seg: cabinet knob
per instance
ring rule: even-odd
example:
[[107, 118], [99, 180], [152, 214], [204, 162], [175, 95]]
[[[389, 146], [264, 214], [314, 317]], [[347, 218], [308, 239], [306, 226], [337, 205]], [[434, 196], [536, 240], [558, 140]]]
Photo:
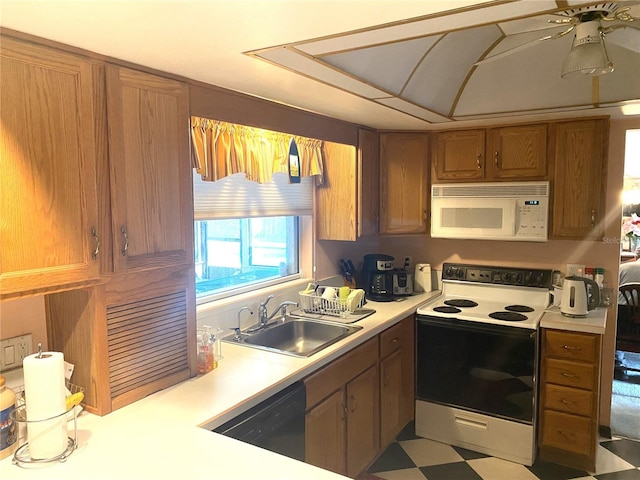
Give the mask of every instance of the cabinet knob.
[[478, 152], [476, 161], [477, 165], [477, 168], [480, 169], [481, 169], [481, 161], [482, 154]]
[[95, 248], [92, 254], [92, 258], [95, 260], [96, 259], [98, 254], [99, 254], [101, 243], [96, 231], [95, 228], [92, 228], [91, 234], [94, 239], [95, 243]]

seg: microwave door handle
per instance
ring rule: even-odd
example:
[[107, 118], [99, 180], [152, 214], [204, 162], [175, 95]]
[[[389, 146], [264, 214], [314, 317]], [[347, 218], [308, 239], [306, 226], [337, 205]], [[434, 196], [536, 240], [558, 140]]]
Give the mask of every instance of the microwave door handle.
[[512, 237], [513, 235], [514, 237], [517, 233], [517, 226], [520, 225], [520, 209], [518, 205], [518, 200], [513, 198], [513, 202], [514, 214], [510, 216], [512, 223], [510, 229]]

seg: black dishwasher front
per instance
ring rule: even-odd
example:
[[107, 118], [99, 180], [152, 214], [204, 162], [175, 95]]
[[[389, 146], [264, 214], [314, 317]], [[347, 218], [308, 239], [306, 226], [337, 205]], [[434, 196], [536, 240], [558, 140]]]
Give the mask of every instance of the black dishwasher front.
[[252, 408], [213, 430], [213, 431], [301, 461], [305, 461], [305, 417], [306, 395], [304, 383], [300, 381], [293, 384]]

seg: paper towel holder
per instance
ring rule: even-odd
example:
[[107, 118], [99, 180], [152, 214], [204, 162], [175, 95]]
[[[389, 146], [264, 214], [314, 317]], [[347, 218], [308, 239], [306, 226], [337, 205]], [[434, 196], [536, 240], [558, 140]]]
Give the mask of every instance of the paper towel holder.
[[[77, 436], [77, 425], [78, 405], [74, 405], [66, 411], [60, 414], [50, 418], [39, 420], [27, 420], [26, 404], [24, 402], [24, 391], [21, 390], [16, 392], [19, 405], [10, 415], [13, 422], [17, 425], [18, 433], [18, 439], [15, 443], [19, 445], [14, 453], [12, 461], [13, 465], [38, 464], [48, 463], [58, 461], [64, 463], [71, 454], [78, 447]], [[50, 421], [62, 416], [72, 416], [73, 424], [71, 435], [67, 437], [67, 446], [65, 450], [55, 457], [39, 459], [40, 458], [32, 458], [29, 452], [29, 445], [26, 432], [28, 423], [33, 423]], [[84, 389], [67, 381], [66, 387], [72, 394], [85, 391]], [[39, 351], [42, 347], [39, 343]]]

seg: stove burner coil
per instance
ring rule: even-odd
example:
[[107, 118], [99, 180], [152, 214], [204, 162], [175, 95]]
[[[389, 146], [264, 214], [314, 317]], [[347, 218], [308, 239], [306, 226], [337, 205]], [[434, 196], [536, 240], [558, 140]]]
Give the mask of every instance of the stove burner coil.
[[463, 308], [474, 307], [478, 305], [478, 303], [474, 301], [466, 299], [450, 299], [450, 300], [443, 301], [445, 305], [449, 305], [450, 306]]
[[510, 305], [506, 307], [505, 306], [505, 310], [513, 312], [519, 312], [523, 313], [532, 312], [534, 311], [534, 308], [528, 306], [522, 305]]
[[433, 308], [434, 313], [435, 312], [444, 313], [460, 313], [461, 311], [462, 310], [453, 306], [438, 306]]
[[498, 312], [489, 313], [489, 317], [499, 320], [508, 321], [522, 321], [527, 320], [528, 317], [519, 313], [512, 312], [508, 311], [502, 311]]

